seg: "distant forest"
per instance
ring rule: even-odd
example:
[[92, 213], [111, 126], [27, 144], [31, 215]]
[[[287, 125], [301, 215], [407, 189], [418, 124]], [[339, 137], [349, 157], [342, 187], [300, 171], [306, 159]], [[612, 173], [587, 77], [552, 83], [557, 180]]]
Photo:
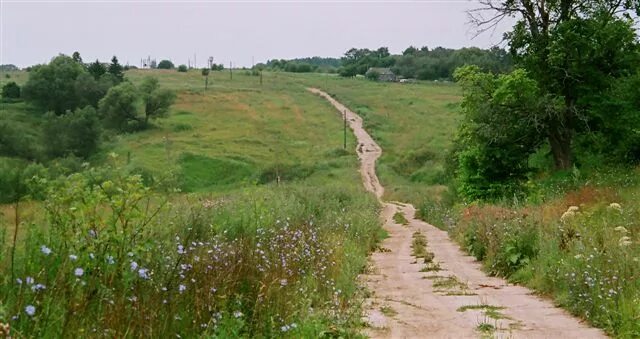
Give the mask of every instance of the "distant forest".
[[281, 59], [268, 60], [266, 64], [259, 64], [255, 67], [269, 70], [301, 73], [312, 72], [337, 73], [345, 77], [351, 77], [365, 74], [370, 67], [388, 67], [396, 74], [403, 78], [413, 78], [423, 80], [452, 80], [455, 69], [465, 65], [476, 65], [487, 72], [502, 73], [512, 69], [512, 59], [508, 52], [500, 48], [482, 49], [474, 47], [455, 49], [439, 47], [432, 49], [426, 47], [418, 48], [410, 46], [400, 55], [394, 55], [390, 54], [387, 47], [382, 47], [375, 50], [353, 48], [347, 51], [342, 58], [319, 57], [299, 58], [287, 60]]

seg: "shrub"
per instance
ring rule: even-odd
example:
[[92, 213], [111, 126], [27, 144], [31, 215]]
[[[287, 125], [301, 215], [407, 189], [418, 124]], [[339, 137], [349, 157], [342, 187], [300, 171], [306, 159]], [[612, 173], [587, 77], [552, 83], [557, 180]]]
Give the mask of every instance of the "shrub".
[[173, 63], [169, 60], [162, 60], [158, 63], [157, 68], [160, 69], [172, 69], [175, 67]]
[[380, 73], [376, 71], [372, 70], [367, 72], [366, 71], [365, 77], [370, 80], [375, 81], [376, 81], [379, 79], [380, 75]]
[[16, 99], [20, 98], [21, 94], [19, 85], [18, 85], [13, 81], [6, 83], [2, 88], [2, 98], [15, 99]]
[[99, 123], [96, 111], [93, 107], [89, 106], [82, 109], [78, 109], [73, 112], [68, 112], [64, 115], [60, 116], [50, 113], [46, 115], [43, 130], [43, 141], [45, 151], [49, 157], [57, 157], [69, 155], [86, 158], [94, 153], [99, 148], [100, 134], [100, 130]]
[[187, 72], [188, 70], [187, 66], [183, 64], [182, 64], [178, 66], [177, 71], [180, 72]]
[[30, 131], [25, 130], [23, 126], [9, 120], [0, 120], [0, 156], [18, 157], [31, 160], [37, 159], [39, 156], [39, 149], [36, 148], [37, 141], [32, 137]]
[[70, 57], [64, 55], [60, 55], [52, 60], [49, 64], [36, 66], [29, 73], [29, 79], [22, 89], [22, 94], [24, 99], [33, 103], [40, 108], [43, 112], [52, 111], [58, 114], [62, 114], [67, 110], [73, 110], [79, 106], [79, 100], [76, 93], [75, 84], [76, 78], [81, 74], [87, 72], [82, 65], [75, 61]]

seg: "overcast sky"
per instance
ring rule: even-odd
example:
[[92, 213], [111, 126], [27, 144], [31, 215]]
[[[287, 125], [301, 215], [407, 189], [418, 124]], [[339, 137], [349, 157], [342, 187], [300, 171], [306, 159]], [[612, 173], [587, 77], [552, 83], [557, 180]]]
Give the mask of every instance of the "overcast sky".
[[241, 2], [223, 1], [24, 1], [0, 0], [0, 64], [14, 64], [21, 67], [46, 62], [59, 53], [70, 54], [78, 50], [85, 61], [99, 60], [106, 61], [116, 54], [123, 64], [140, 65], [141, 58], [149, 56], [158, 60], [169, 59], [178, 64], [186, 63], [196, 55], [198, 66], [204, 66], [207, 56], [213, 56], [217, 63], [251, 66], [253, 59], [257, 63], [272, 59], [314, 56], [327, 56], [338, 57], [351, 47], [368, 48], [388, 47], [392, 53], [399, 53], [410, 45], [434, 47], [439, 46], [455, 48], [466, 46], [490, 47], [500, 43], [505, 25], [492, 34], [486, 33], [473, 40], [474, 30], [469, 24], [465, 11], [478, 6], [474, 0], [416, 1], [247, 1]]

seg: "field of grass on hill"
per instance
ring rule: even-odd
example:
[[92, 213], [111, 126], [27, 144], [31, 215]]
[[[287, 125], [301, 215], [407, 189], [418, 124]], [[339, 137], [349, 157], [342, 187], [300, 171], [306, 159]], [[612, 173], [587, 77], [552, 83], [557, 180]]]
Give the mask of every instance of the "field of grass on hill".
[[[10, 323], [14, 336], [64, 336], [74, 332], [126, 337], [153, 336], [159, 333], [186, 336], [255, 337], [317, 337], [354, 336], [360, 324], [362, 294], [355, 278], [364, 269], [367, 255], [383, 235], [379, 224], [377, 202], [361, 188], [353, 135], [348, 135], [349, 149], [342, 150], [343, 134], [342, 121], [328, 103], [307, 92], [303, 86], [277, 74], [265, 74], [261, 86], [257, 77], [238, 70], [231, 81], [228, 72], [211, 72], [209, 89], [204, 93], [204, 79], [199, 71], [137, 71], [129, 71], [126, 77], [136, 84], [149, 74], [159, 78], [161, 86], [175, 89], [179, 98], [166, 119], [155, 120], [152, 129], [123, 135], [108, 133], [99, 153], [91, 157], [81, 172], [40, 183], [43, 200], [0, 206], [0, 322]], [[39, 139], [40, 115], [23, 102], [2, 104], [3, 117], [22, 121]], [[173, 186], [187, 193], [164, 193]], [[19, 224], [13, 223], [19, 205]]]
[[457, 85], [445, 82], [390, 83], [368, 81], [364, 79], [312, 74], [310, 75], [292, 75], [305, 85], [321, 88], [363, 117], [366, 129], [384, 150], [377, 166], [378, 174], [385, 188], [386, 198], [392, 200], [410, 201], [416, 203], [425, 199], [440, 199], [451, 174], [446, 172], [445, 167], [446, 158], [451, 148], [459, 117], [457, 109], [461, 98], [461, 94]]
[[[243, 71], [236, 71], [232, 80], [227, 72], [211, 72], [209, 89], [204, 93], [204, 79], [198, 72], [180, 73], [173, 71], [154, 71], [162, 80], [162, 84], [180, 92], [172, 113], [167, 119], [158, 120], [155, 128], [141, 133], [119, 136], [113, 140], [113, 147], [108, 147], [115, 153], [130, 157], [132, 166], [147, 171], [163, 173], [173, 170], [178, 172], [183, 188], [187, 191], [218, 191], [249, 184], [283, 181], [288, 181], [308, 178], [315, 183], [346, 176], [353, 180], [356, 166], [354, 137], [348, 133], [348, 150], [342, 150], [343, 134], [341, 121], [326, 103], [306, 91], [303, 87], [291, 82], [274, 79], [275, 74], [265, 74], [262, 86], [257, 76], [252, 76]], [[143, 76], [149, 75], [150, 71], [129, 71], [126, 76], [136, 84]]]

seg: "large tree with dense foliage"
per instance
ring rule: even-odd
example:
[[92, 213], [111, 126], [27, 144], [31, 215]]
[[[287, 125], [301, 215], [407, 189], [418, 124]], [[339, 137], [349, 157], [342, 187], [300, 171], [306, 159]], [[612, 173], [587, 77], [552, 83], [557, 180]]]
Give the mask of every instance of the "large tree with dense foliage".
[[529, 174], [528, 162], [529, 156], [541, 145], [544, 139], [537, 130], [541, 127], [537, 117], [548, 111], [557, 109], [558, 102], [545, 97], [537, 82], [529, 77], [526, 71], [519, 69], [507, 74], [498, 75], [482, 72], [478, 66], [465, 66], [457, 70], [455, 76], [463, 91], [463, 100], [461, 105], [463, 120], [458, 133], [456, 161], [458, 166], [459, 189], [462, 196], [470, 200], [480, 199], [489, 200], [515, 193], [520, 189], [519, 185]]
[[[139, 88], [144, 106], [144, 111], [145, 117], [144, 121], [146, 126], [148, 123], [150, 118], [155, 118], [167, 115], [170, 107], [175, 100], [176, 96], [174, 92], [168, 89], [161, 89], [157, 78], [153, 77], [146, 77], [143, 81]], [[208, 69], [203, 69], [208, 72]]]
[[481, 0], [482, 7], [471, 13], [471, 17], [481, 30], [490, 29], [505, 17], [515, 17], [517, 21], [512, 31], [505, 35], [516, 64], [526, 69], [530, 77], [537, 82], [543, 94], [561, 100], [564, 104], [556, 110], [544, 112], [535, 119], [542, 124], [541, 131], [548, 141], [556, 168], [567, 169], [573, 165], [572, 142], [576, 133], [589, 128], [589, 112], [593, 104], [594, 96], [605, 91], [619, 79], [633, 72], [638, 63], [638, 44], [631, 15], [640, 9], [639, 0]]
[[130, 131], [140, 128], [140, 122], [138, 118], [136, 105], [139, 99], [138, 92], [134, 85], [129, 82], [124, 82], [109, 89], [106, 95], [99, 101], [99, 111], [104, 121], [105, 127], [121, 131]]
[[33, 103], [44, 111], [52, 111], [58, 114], [62, 114], [68, 110], [72, 110], [78, 107], [79, 102], [76, 92], [75, 82], [79, 75], [86, 72], [82, 65], [65, 55], [56, 56], [49, 64], [35, 66], [29, 74], [29, 78], [27, 82], [23, 87], [22, 93], [25, 100]]
[[463, 89], [464, 97], [462, 107], [464, 117], [458, 137], [456, 158], [460, 193], [469, 200], [497, 198], [514, 192], [530, 171], [528, 160], [531, 154], [548, 147], [556, 169], [567, 169], [573, 166], [577, 149], [584, 154], [602, 153], [622, 159], [632, 159], [640, 152], [640, 139], [636, 133], [640, 128], [640, 121], [637, 117], [638, 97], [631, 88], [636, 84], [640, 61], [640, 49], [630, 10], [640, 7], [639, 2], [604, 0], [509, 0], [499, 1], [483, 0], [484, 8], [492, 13], [487, 21], [477, 12], [473, 12], [475, 22], [483, 29], [508, 16], [516, 16], [518, 20], [512, 31], [506, 35], [514, 61], [519, 69], [507, 75], [497, 76], [469, 67], [458, 70], [456, 77]]
[[380, 47], [379, 49], [375, 50], [351, 48], [351, 49], [347, 51], [342, 59], [342, 66], [339, 71], [339, 74], [343, 76], [349, 77], [357, 75], [364, 75], [370, 67], [389, 67], [393, 65], [395, 61], [389, 52], [387, 47]]

